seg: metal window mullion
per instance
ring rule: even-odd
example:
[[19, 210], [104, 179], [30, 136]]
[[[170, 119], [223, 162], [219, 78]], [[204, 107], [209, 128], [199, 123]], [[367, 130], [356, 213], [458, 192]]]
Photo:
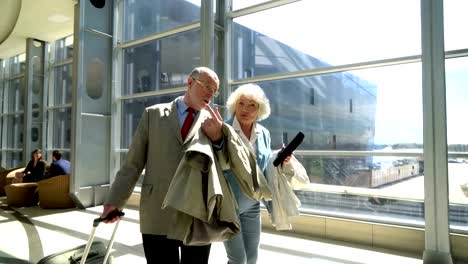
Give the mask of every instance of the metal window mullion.
[[24, 150], [21, 148], [5, 148], [4, 151], [7, 152], [21, 152]]
[[419, 62], [421, 61], [421, 55], [414, 55], [410, 56], [388, 59], [358, 63], [349, 64], [334, 66], [305, 70], [276, 74], [266, 75], [232, 81], [230, 85], [238, 85], [247, 83], [251, 83], [269, 81], [274, 81], [286, 79], [307, 77], [317, 75], [325, 74], [342, 72], [346, 71], [357, 70], [380, 67], [396, 65], [412, 63]]
[[71, 108], [72, 106], [72, 104], [70, 103], [65, 104], [51, 105], [47, 107], [50, 110], [58, 109]]
[[33, 79], [33, 73], [32, 56], [31, 51], [33, 44], [30, 44], [35, 41], [30, 38], [26, 38], [26, 61], [25, 59], [26, 66], [24, 75], [23, 90], [24, 92], [22, 100], [23, 100], [24, 110], [25, 113], [23, 119], [23, 151], [24, 149], [23, 157], [23, 161], [28, 162], [30, 156], [29, 154], [32, 150], [32, 143], [30, 139], [31, 134], [32, 122], [32, 99], [33, 95], [32, 91]]
[[[56, 61], [56, 55], [58, 47], [57, 46], [57, 41], [55, 41], [50, 44], [50, 48], [51, 52], [48, 55], [48, 68], [47, 66], [48, 72], [48, 81], [47, 90], [46, 95], [47, 93], [46, 114], [45, 119], [47, 124], [46, 140], [46, 152], [53, 148], [53, 136], [54, 138], [53, 130], [55, 117], [53, 109], [51, 106], [53, 105], [55, 98], [55, 72], [58, 67], [61, 66], [64, 61], [57, 63], [52, 63]], [[72, 63], [72, 61], [69, 62]]]
[[42, 145], [46, 150], [49, 144], [48, 137], [49, 133], [48, 132], [48, 113], [47, 109], [49, 96], [49, 89], [50, 73], [51, 69], [49, 66], [49, 59], [50, 53], [48, 51], [51, 44], [46, 42], [45, 43], [44, 50], [43, 71], [44, 69], [43, 76], [44, 76], [43, 81], [43, 93], [41, 113], [42, 113], [41, 127], [42, 131]]
[[[231, 92], [232, 86], [231, 87], [232, 79], [232, 27], [233, 19], [227, 15], [232, 11], [232, 0], [225, 0], [225, 8], [224, 29], [224, 85], [223, 83], [224, 89], [222, 95], [226, 102], [228, 97]], [[226, 120], [228, 114], [226, 110], [224, 113], [224, 117]]]
[[18, 111], [14, 112], [9, 112], [3, 113], [3, 115], [8, 116], [19, 116], [25, 113], [24, 111]]
[[11, 81], [12, 80], [18, 79], [23, 77], [26, 75], [23, 73], [19, 73], [21, 74], [17, 74], [12, 76], [8, 76], [7, 79], [7, 80]]
[[446, 111], [444, 36], [443, 11], [443, 2], [438, 0], [421, 1], [421, 24], [422, 56], [423, 130], [424, 156], [425, 164], [424, 168], [425, 220], [425, 248], [423, 256], [424, 263], [453, 263], [450, 252], [450, 247], [448, 213], [448, 179]]
[[226, 16], [230, 18], [234, 18], [251, 14], [274, 8], [288, 4], [300, 1], [302, 0], [272, 0], [274, 1], [270, 1], [263, 3], [262, 3], [244, 8], [235, 11], [231, 11], [226, 14]]
[[453, 50], [445, 52], [445, 58], [448, 59], [455, 58], [464, 57], [468, 56], [468, 49], [459, 49], [457, 50]]
[[84, 81], [79, 79], [83, 76], [77, 74], [83, 72], [83, 42], [84, 33], [81, 29], [84, 23], [84, 12], [80, 12], [80, 2], [76, 2], [74, 5], [74, 23], [73, 46], [74, 56], [72, 70], [73, 81], [72, 82], [72, 103], [71, 142], [71, 149], [73, 150], [70, 154], [72, 165], [73, 163], [72, 172], [73, 177], [70, 177], [70, 185], [69, 183], [70, 192], [77, 193], [79, 190], [80, 184], [75, 173], [78, 171], [76, 165], [78, 160], [75, 153], [77, 145], [81, 144], [81, 130], [77, 129], [81, 127], [82, 123], [80, 118], [77, 117], [81, 110], [82, 106], [82, 101], [78, 89]]
[[101, 36], [107, 38], [113, 38], [113, 36], [104, 32], [100, 31], [95, 29], [89, 28], [84, 27], [83, 30], [86, 32], [96, 35]]
[[[300, 156], [327, 156], [338, 157], [336, 156], [345, 157], [373, 157], [371, 156], [380, 157], [384, 156], [395, 157], [414, 157], [423, 158], [424, 156], [423, 152], [418, 152], [410, 151], [410, 152], [402, 150], [403, 151], [390, 151], [392, 152], [386, 151], [331, 151], [309, 150], [295, 150], [293, 155]], [[468, 158], [468, 152], [448, 152], [448, 157]]]
[[2, 160], [2, 166], [4, 167], [8, 167], [7, 164], [7, 156], [6, 158], [8, 143], [8, 128], [10, 124], [8, 124], [9, 120], [7, 113], [9, 108], [9, 101], [10, 83], [10, 79], [9, 81], [11, 63], [12, 59], [11, 58], [7, 60], [6, 59], [5, 68], [4, 90], [3, 113], [3, 125], [2, 138], [3, 136], [2, 145], [3, 152], [4, 154]]
[[213, 4], [213, 0], [205, 0], [201, 2], [200, 15], [200, 65], [205, 66], [209, 68], [214, 69], [214, 23]]
[[52, 151], [57, 150], [61, 151], [62, 153], [66, 152], [70, 152], [72, 150], [69, 148], [64, 148], [54, 147], [52, 148], [47, 148], [45, 151], [52, 153]]
[[327, 156], [338, 157], [336, 156], [345, 157], [356, 157], [379, 156], [384, 156], [405, 157], [422, 157], [423, 155], [422, 150], [421, 152], [409, 151], [331, 151], [309, 150], [295, 150], [293, 155], [302, 156]]
[[175, 88], [167, 89], [162, 90], [146, 92], [128, 95], [123, 96], [115, 98], [115, 100], [122, 100], [135, 99], [149, 97], [155, 96], [166, 95], [172, 94], [180, 92], [185, 92], [187, 89], [187, 87], [179, 87]]
[[142, 44], [150, 42], [156, 40], [160, 39], [177, 34], [184, 32], [187, 32], [196, 29], [200, 28], [200, 22], [196, 22], [188, 25], [176, 28], [166, 31], [155, 34], [139, 39], [123, 43], [117, 42], [117, 44], [116, 48], [121, 49], [122, 49]]
[[58, 62], [57, 62], [53, 64], [53, 68], [57, 68], [62, 66], [69, 65], [73, 63], [73, 58], [68, 58], [68, 59]]
[[123, 21], [124, 10], [123, 1], [115, 0], [114, 3], [113, 31], [114, 33], [112, 55], [112, 83], [114, 87], [111, 90], [111, 131], [110, 150], [111, 156], [109, 172], [109, 182], [113, 182], [115, 176], [117, 171], [120, 167], [120, 154], [116, 150], [120, 148], [120, 140], [122, 132], [121, 129], [122, 101], [116, 99], [121, 97], [122, 89], [121, 83], [123, 59], [122, 60], [123, 49], [118, 47], [119, 43], [122, 38], [123, 26], [122, 19]]

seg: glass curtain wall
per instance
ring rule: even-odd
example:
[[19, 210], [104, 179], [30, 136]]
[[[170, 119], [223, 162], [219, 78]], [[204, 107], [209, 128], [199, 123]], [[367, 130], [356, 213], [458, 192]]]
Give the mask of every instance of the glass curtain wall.
[[[118, 44], [116, 50], [118, 59], [115, 65], [119, 65], [117, 70], [117, 88], [114, 92], [114, 98], [116, 107], [115, 112], [114, 131], [119, 131], [114, 134], [115, 155], [117, 169], [125, 157], [131, 142], [132, 137], [144, 109], [154, 104], [169, 102], [185, 92], [188, 77], [192, 68], [200, 64], [200, 13], [201, 1], [187, 1], [141, 0], [135, 1], [118, 1], [118, 17], [122, 18], [117, 29]], [[141, 181], [137, 185], [138, 192]]]
[[1, 166], [7, 168], [12, 168], [22, 166], [24, 166], [23, 156], [24, 132], [24, 88], [25, 58], [25, 54], [20, 54], [4, 61], [3, 65], [2, 94], [1, 92], [2, 99], [1, 124], [2, 122], [1, 131], [2, 142], [1, 149]]
[[302, 212], [415, 226], [424, 226], [424, 176], [422, 154], [423, 147], [422, 112], [420, 1], [300, 1], [273, 7], [258, 5], [254, 8], [245, 7], [247, 1], [234, 1], [234, 8], [244, 8], [232, 12], [231, 52], [232, 70], [232, 90], [242, 83], [255, 82], [265, 90], [272, 106], [272, 115], [262, 123], [271, 131], [273, 149], [277, 149], [286, 144], [300, 131], [305, 134], [305, 139], [295, 154], [307, 170], [311, 185], [296, 192], [302, 203]]
[[468, 102], [468, 37], [464, 34], [459, 34], [465, 30], [465, 26], [468, 22], [468, 18], [464, 14], [464, 10], [467, 10], [468, 5], [465, 1], [449, 0], [444, 0], [444, 26], [446, 58], [445, 64], [446, 78], [447, 132], [448, 149], [449, 195], [449, 202], [450, 209], [449, 220], [451, 231], [466, 233], [468, 232], [468, 181], [467, 173], [468, 169], [468, 138], [466, 133], [468, 126], [465, 121], [466, 105]]
[[51, 50], [49, 64], [49, 78], [48, 105], [47, 109], [48, 113], [47, 152], [47, 159], [52, 161], [52, 150], [61, 150], [64, 159], [70, 160], [71, 134], [71, 108], [72, 86], [72, 73], [73, 51], [73, 36], [69, 36], [56, 41], [51, 46]]
[[[265, 89], [272, 105], [272, 115], [262, 123], [271, 131], [273, 148], [277, 149], [286, 144], [301, 130], [305, 135], [305, 140], [295, 153], [307, 170], [312, 184], [296, 193], [302, 202], [302, 212], [419, 227], [424, 227], [424, 170], [423, 149], [421, 47], [420, 1], [299, 1], [283, 5], [253, 1], [233, 0], [231, 41], [232, 89], [244, 83], [255, 82]], [[468, 80], [467, 48], [468, 38], [460, 33], [466, 19], [462, 12], [467, 6], [463, 1], [445, 0], [445, 8], [447, 107], [449, 158], [450, 206], [449, 213], [451, 228], [466, 233], [467, 225], [468, 181], [464, 181], [467, 159], [467, 142], [462, 121], [463, 106], [468, 100], [465, 87]]]
[[[269, 97], [272, 109], [272, 115], [261, 123], [271, 131], [273, 149], [277, 149], [286, 144], [301, 130], [306, 138], [295, 154], [307, 170], [311, 184], [297, 193], [302, 203], [301, 212], [327, 216], [333, 216], [418, 227], [424, 227], [424, 178], [421, 49], [421, 13], [420, 1], [393, 0], [383, 1], [253, 1], [233, 0], [232, 10], [226, 14], [229, 32], [225, 32], [230, 43], [226, 59], [229, 71], [223, 77], [227, 79], [228, 91], [218, 102], [225, 102], [226, 96], [240, 85], [251, 82], [259, 84]], [[156, 103], [169, 101], [184, 92], [189, 71], [200, 62], [200, 1], [127, 0], [118, 2], [117, 11], [121, 20], [117, 22], [115, 89], [113, 99], [115, 103], [114, 138], [116, 160], [124, 159], [143, 108]], [[466, 230], [468, 186], [464, 187], [463, 172], [468, 159], [462, 113], [464, 103], [468, 100], [463, 88], [468, 80], [467, 39], [461, 27], [466, 19], [460, 10], [466, 10], [463, 1], [445, 0], [445, 7], [447, 66], [447, 106], [450, 188], [450, 219], [451, 227], [462, 231]], [[216, 49], [215, 56], [222, 57], [221, 51]]]

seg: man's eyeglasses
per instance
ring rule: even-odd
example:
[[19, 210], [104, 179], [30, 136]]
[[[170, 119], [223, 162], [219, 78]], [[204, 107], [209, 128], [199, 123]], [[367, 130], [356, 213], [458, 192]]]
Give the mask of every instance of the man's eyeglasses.
[[195, 78], [191, 77], [194, 80], [200, 85], [208, 92], [214, 96], [215, 97], [216, 97], [220, 94], [219, 93], [218, 89], [214, 89], [210, 87], [201, 81]]

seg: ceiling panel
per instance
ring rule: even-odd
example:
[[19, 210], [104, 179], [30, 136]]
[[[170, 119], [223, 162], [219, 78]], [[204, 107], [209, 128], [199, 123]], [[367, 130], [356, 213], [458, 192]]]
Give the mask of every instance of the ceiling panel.
[[[26, 40], [28, 37], [50, 42], [64, 37], [73, 34], [73, 13], [75, 1], [71, 0], [0, 0], [2, 7], [0, 10], [0, 33], [10, 31], [12, 32], [2, 43], [0, 40], [0, 58], [5, 59], [25, 52]], [[16, 23], [12, 23], [15, 10], [17, 13], [17, 7], [13, 2], [19, 2], [21, 5]]]

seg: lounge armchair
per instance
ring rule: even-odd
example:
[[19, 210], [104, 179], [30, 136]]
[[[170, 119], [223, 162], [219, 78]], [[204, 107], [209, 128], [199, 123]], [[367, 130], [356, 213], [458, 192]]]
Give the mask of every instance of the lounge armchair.
[[61, 175], [42, 180], [38, 182], [39, 204], [40, 207], [46, 209], [71, 208], [76, 207], [69, 195], [69, 189], [70, 175]]
[[0, 197], [3, 196], [7, 195], [6, 194], [4, 190], [4, 188], [7, 184], [7, 175], [12, 171], [17, 169], [19, 168], [14, 168], [12, 169], [8, 169], [0, 171]]
[[13, 183], [5, 186], [5, 190], [7, 198], [7, 202], [9, 206], [21, 207], [28, 206], [33, 206], [37, 205], [38, 200], [37, 193], [37, 183]]

